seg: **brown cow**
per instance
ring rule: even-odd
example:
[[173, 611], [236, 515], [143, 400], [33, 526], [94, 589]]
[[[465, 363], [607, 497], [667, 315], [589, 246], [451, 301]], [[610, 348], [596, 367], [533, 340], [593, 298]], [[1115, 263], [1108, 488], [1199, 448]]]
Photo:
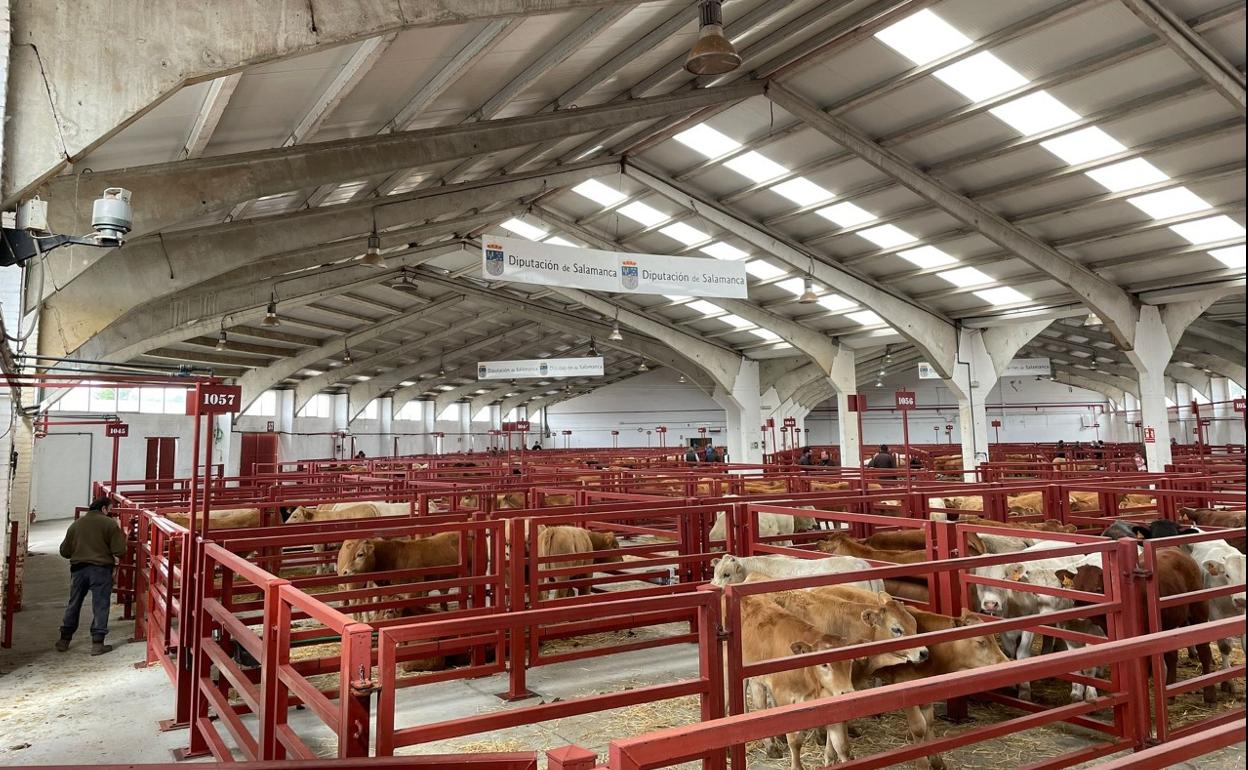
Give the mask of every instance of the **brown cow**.
[[[261, 511], [257, 508], [240, 508], [238, 509], [225, 509], [213, 510], [209, 511], [208, 529], [255, 528], [261, 526]], [[171, 511], [164, 514], [172, 522], [188, 529], [190, 528], [190, 517], [188, 512], [182, 511]], [[202, 512], [198, 512], [196, 525], [202, 522]]]
[[[885, 641], [916, 633], [916, 622], [905, 606], [886, 593], [869, 591], [847, 586], [824, 586], [800, 590], [782, 591], [767, 595], [787, 611], [827, 634], [871, 641]], [[928, 656], [924, 646], [898, 652], [909, 662], [920, 662]], [[746, 582], [771, 579], [766, 576], [751, 575]]]
[[1064, 524], [1054, 519], [1048, 519], [1042, 522], [1000, 522], [977, 516], [960, 516], [956, 523], [974, 524], [997, 527], [1023, 530], [1068, 533], [1072, 533], [1078, 530], [1077, 525]]
[[[765, 596], [747, 596], [741, 602], [741, 631], [740, 642], [743, 661], [748, 664], [790, 655], [830, 649], [863, 641], [824, 634]], [[749, 690], [754, 710], [765, 708], [769, 697], [778, 706], [845, 694], [853, 690], [853, 662], [845, 661], [779, 672], [749, 679]], [[844, 724], [828, 726], [828, 741], [825, 747], [824, 764], [831, 764], [833, 749], [842, 761], [851, 758], [847, 731]], [[791, 770], [804, 770], [800, 755], [805, 732], [800, 730], [786, 735], [790, 751]], [[900, 663], [904, 659], [895, 653], [871, 657], [863, 667], [863, 676], [869, 676], [881, 667]]]
[[[1190, 556], [1177, 548], [1161, 548], [1156, 553], [1156, 578], [1159, 597], [1165, 597], [1202, 590], [1205, 584], [1200, 567]], [[1162, 631], [1209, 622], [1209, 605], [1207, 601], [1198, 601], [1161, 609]], [[1083, 565], [1073, 574], [1067, 570], [1057, 570], [1056, 575], [1065, 584], [1071, 580], [1073, 590], [1104, 593], [1103, 571], [1099, 566]], [[1178, 649], [1164, 651], [1167, 684], [1174, 684], [1177, 678]], [[1195, 646], [1204, 676], [1213, 670], [1212, 654], [1209, 642]], [[1147, 598], [1144, 581], [1137, 581], [1137, 600], [1142, 618], [1147, 614]], [[1214, 686], [1204, 687], [1204, 701], [1211, 704], [1216, 702], [1216, 692]], [[1099, 616], [1091, 620], [1104, 631], [1106, 627], [1105, 616]]]
[[[579, 527], [562, 525], [542, 527], [538, 535], [538, 552], [541, 557], [562, 555], [589, 554], [599, 549], [595, 547], [595, 540], [604, 546], [602, 550], [618, 547], [614, 534], [609, 532], [594, 533]], [[591, 556], [553, 562], [543, 565], [548, 569], [587, 566], [594, 564], [597, 560]], [[586, 572], [562, 577], [549, 578], [546, 582], [559, 583], [586, 578], [593, 574], [591, 570]], [[553, 592], [555, 598], [565, 598], [573, 595], [573, 590], [561, 587]], [[583, 586], [576, 589], [577, 594], [589, 593], [589, 588]], [[604, 561], [622, 561], [622, 557], [604, 557]], [[543, 592], [544, 599], [552, 592]]]
[[[419, 569], [456, 565], [459, 560], [459, 533], [445, 532], [416, 540], [388, 540], [380, 538], [344, 541], [338, 553], [337, 574], [343, 577], [369, 573]], [[427, 576], [434, 579], [443, 579], [453, 574]], [[373, 579], [377, 585], [387, 585], [390, 581]], [[351, 583], [350, 588], [359, 588], [361, 583]], [[442, 609], [447, 609], [445, 601]]]
[[[909, 529], [905, 530], [892, 530], [875, 533], [860, 541], [865, 544], [883, 550], [921, 550], [927, 547], [926, 533], [919, 529]], [[981, 555], [986, 552], [985, 546], [981, 538], [976, 533], [967, 533], [967, 548], [969, 555]]]
[[[1183, 520], [1201, 526], [1231, 528], [1245, 528], [1245, 511], [1238, 511], [1204, 508], [1180, 508], [1179, 513]], [[1227, 538], [1227, 543], [1239, 550], [1241, 553], [1245, 553], [1245, 538], [1241, 537]]]
[[888, 550], [878, 549], [862, 543], [844, 533], [834, 533], [817, 544], [818, 550], [825, 553], [856, 557], [869, 560], [905, 564], [917, 563], [927, 561], [928, 557], [925, 551], [907, 550]]
[[[924, 662], [883, 668], [874, 674], [885, 684], [903, 682], [1008, 662], [994, 635], [988, 635], [929, 645], [929, 656]], [[915, 620], [920, 634], [983, 623], [969, 610], [964, 610], [958, 619], [913, 608], [908, 608]], [[917, 711], [906, 710], [907, 722], [914, 742], [931, 740], [934, 717], [933, 704], [922, 705]], [[945, 764], [941, 755], [928, 755], [931, 770], [943, 770]]]

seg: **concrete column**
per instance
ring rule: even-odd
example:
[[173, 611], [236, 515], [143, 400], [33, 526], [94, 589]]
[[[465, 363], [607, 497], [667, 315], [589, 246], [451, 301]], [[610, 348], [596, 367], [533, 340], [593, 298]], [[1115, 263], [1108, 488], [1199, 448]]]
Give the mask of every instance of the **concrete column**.
[[459, 402], [459, 430], [460, 434], [458, 444], [458, 449], [465, 452], [472, 451], [473, 447], [471, 432], [472, 430], [472, 416], [470, 413], [470, 406], [468, 402]]
[[837, 434], [842, 466], [849, 467], [860, 467], [861, 445], [857, 415], [849, 410], [848, 396], [857, 393], [856, 359], [850, 350], [849, 354], [837, 355], [831, 370], [830, 379], [834, 389], [837, 408]]
[[1209, 408], [1213, 421], [1209, 431], [1208, 441], [1212, 444], [1223, 444], [1232, 443], [1231, 437], [1233, 428], [1233, 421], [1241, 416], [1233, 412], [1230, 397], [1229, 379], [1225, 377], [1215, 376], [1210, 379], [1210, 398], [1213, 403]]
[[215, 429], [213, 452], [213, 463], [219, 463], [223, 464], [225, 476], [235, 476], [239, 474], [241, 469], [241, 460], [239, 448], [240, 441], [233, 431], [234, 415], [227, 413], [214, 416], [212, 422]]
[[432, 401], [426, 400], [420, 400], [420, 431], [426, 435], [422, 438], [421, 447], [421, 452], [425, 454], [434, 454], [436, 451], [436, 439], [431, 435], [436, 429], [436, 417], [433, 413], [433, 405]]
[[730, 393], [721, 387], [716, 388], [712, 397], [726, 412], [726, 445], [730, 461], [741, 463], [761, 463], [763, 454], [761, 429], [762, 417], [758, 362], [743, 358]]
[[379, 422], [379, 430], [381, 434], [381, 445], [379, 449], [379, 456], [392, 456], [394, 452], [393, 419], [393, 399], [387, 396], [378, 398], [377, 403]]
[[1156, 440], [1145, 444], [1145, 456], [1150, 471], [1163, 471], [1165, 466], [1171, 462], [1170, 438], [1171, 434], [1166, 404], [1167, 389], [1164, 371], [1173, 353], [1173, 348], [1167, 328], [1157, 307], [1144, 304], [1140, 309], [1140, 318], [1137, 325], [1134, 350], [1127, 353], [1138, 373], [1142, 421], [1146, 437], [1151, 427]]
[[501, 430], [503, 418], [501, 404], [493, 404], [488, 407], [489, 421], [489, 428], [495, 430]]
[[986, 346], [983, 331], [976, 329], [962, 329], [959, 333], [959, 356], [955, 364], [954, 376], [946, 381], [958, 404], [963, 460], [963, 467], [970, 470], [988, 459], [988, 422], [985, 402], [988, 394], [996, 384], [998, 379], [997, 370]]

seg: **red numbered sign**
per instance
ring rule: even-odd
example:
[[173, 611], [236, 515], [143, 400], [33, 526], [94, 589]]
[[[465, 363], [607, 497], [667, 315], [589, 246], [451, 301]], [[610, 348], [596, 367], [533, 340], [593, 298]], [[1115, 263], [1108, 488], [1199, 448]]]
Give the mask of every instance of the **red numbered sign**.
[[909, 410], [914, 409], [917, 405], [916, 396], [914, 392], [906, 391], [897, 391], [895, 394], [895, 402], [897, 410]]
[[766, 421], [765, 427], [770, 428], [775, 428], [775, 421], [773, 417], [768, 417]]
[[1240, 413], [1243, 413], [1248, 410], [1248, 401], [1244, 398], [1233, 399], [1233, 411]]
[[[211, 414], [234, 413], [241, 411], [241, 386], [233, 385], [214, 385], [200, 385], [198, 410], [200, 414]], [[187, 398], [187, 414], [194, 414], [194, 407], [193, 398]]]
[[523, 420], [515, 423], [516, 429], [520, 432], [530, 432], [531, 423], [527, 420]]
[[1151, 426], [1144, 427], [1144, 443], [1156, 443], [1156, 435], [1155, 428]]
[[572, 435], [572, 431], [570, 430], [563, 430], [561, 435]]
[[128, 437], [129, 433], [129, 425], [125, 423], [110, 423], [105, 426], [105, 436], [111, 438], [121, 438]]
[[[706, 434], [707, 432], [707, 428], [703, 427], [699, 427], [698, 429], [698, 433], [701, 434]], [[774, 427], [774, 421], [773, 421], [769, 419], [769, 423]]]
[[796, 427], [796, 417], [784, 417], [783, 420], [783, 426], [789, 428]]
[[668, 430], [666, 426], [658, 426], [655, 428], [655, 432], [665, 434]]
[[951, 432], [953, 428], [953, 424], [946, 424], [945, 427], [946, 432]]
[[997, 419], [991, 420], [991, 427], [996, 428], [1002, 427], [1001, 421]]
[[266, 424], [266, 428], [267, 432], [275, 432], [275, 421], [269, 420]]
[[612, 436], [617, 436], [621, 433], [617, 430], [612, 430], [611, 433]]

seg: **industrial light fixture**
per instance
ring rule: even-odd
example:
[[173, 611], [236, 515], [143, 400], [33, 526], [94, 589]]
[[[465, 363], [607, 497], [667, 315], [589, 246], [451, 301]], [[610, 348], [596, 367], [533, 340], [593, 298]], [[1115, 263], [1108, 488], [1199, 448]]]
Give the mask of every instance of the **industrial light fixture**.
[[611, 332], [607, 337], [608, 341], [617, 342], [623, 341], [623, 337], [617, 320], [613, 324]]
[[876, 384], [875, 382], [875, 387], [879, 388], [883, 388], [883, 384], [882, 380], [877, 379]]
[[722, 7], [722, 0], [703, 0], [700, 7], [700, 26], [698, 38], [687, 57], [684, 67], [687, 71], [695, 75], [722, 75], [736, 70], [742, 63], [741, 57], [732, 44], [723, 34]]
[[1086, 318], [1083, 324], [1085, 326], [1098, 326], [1103, 325], [1103, 322], [1097, 314], [1091, 313]]
[[373, 226], [367, 241], [366, 252], [360, 263], [366, 266], [378, 268], [386, 268], [386, 263], [380, 252], [381, 242], [377, 230], [374, 209], [373, 214]]
[[646, 363], [644, 359], [642, 359], [639, 366], [637, 372], [642, 373], [649, 371], [649, 368]]
[[804, 292], [799, 296], [798, 301], [801, 304], [811, 304], [817, 302], [818, 298], [814, 291], [812, 279], [808, 276], [803, 279]]
[[344, 336], [344, 348], [343, 363], [348, 365], [352, 363], [352, 358], [346, 338]]
[[678, 383], [682, 384], [686, 383], [686, 378], [682, 373], [678, 378]]
[[228, 338], [223, 321], [215, 346], [215, 350], [219, 351], [223, 351], [226, 349], [228, 342]]
[[281, 321], [277, 313], [277, 302], [275, 293], [271, 293], [271, 297], [266, 309], [266, 313], [265, 317], [262, 321], [262, 325], [268, 327], [275, 327], [280, 326]]
[[591, 357], [595, 357], [599, 356], [599, 352], [596, 347], [596, 342], [595, 338], [591, 336], [588, 351], [588, 355]]

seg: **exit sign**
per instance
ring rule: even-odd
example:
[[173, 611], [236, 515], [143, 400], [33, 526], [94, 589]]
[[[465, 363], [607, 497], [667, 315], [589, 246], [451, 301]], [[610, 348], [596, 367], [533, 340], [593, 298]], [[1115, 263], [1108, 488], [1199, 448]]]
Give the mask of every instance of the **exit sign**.
[[1156, 443], [1156, 435], [1155, 428], [1151, 426], [1146, 426], [1144, 429], [1144, 443]]
[[895, 402], [897, 410], [907, 411], [913, 409], [917, 406], [916, 396], [914, 392], [906, 391], [897, 391], [895, 394]]
[[110, 423], [105, 426], [105, 436], [111, 438], [121, 438], [128, 437], [129, 433], [129, 425], [125, 423]]

